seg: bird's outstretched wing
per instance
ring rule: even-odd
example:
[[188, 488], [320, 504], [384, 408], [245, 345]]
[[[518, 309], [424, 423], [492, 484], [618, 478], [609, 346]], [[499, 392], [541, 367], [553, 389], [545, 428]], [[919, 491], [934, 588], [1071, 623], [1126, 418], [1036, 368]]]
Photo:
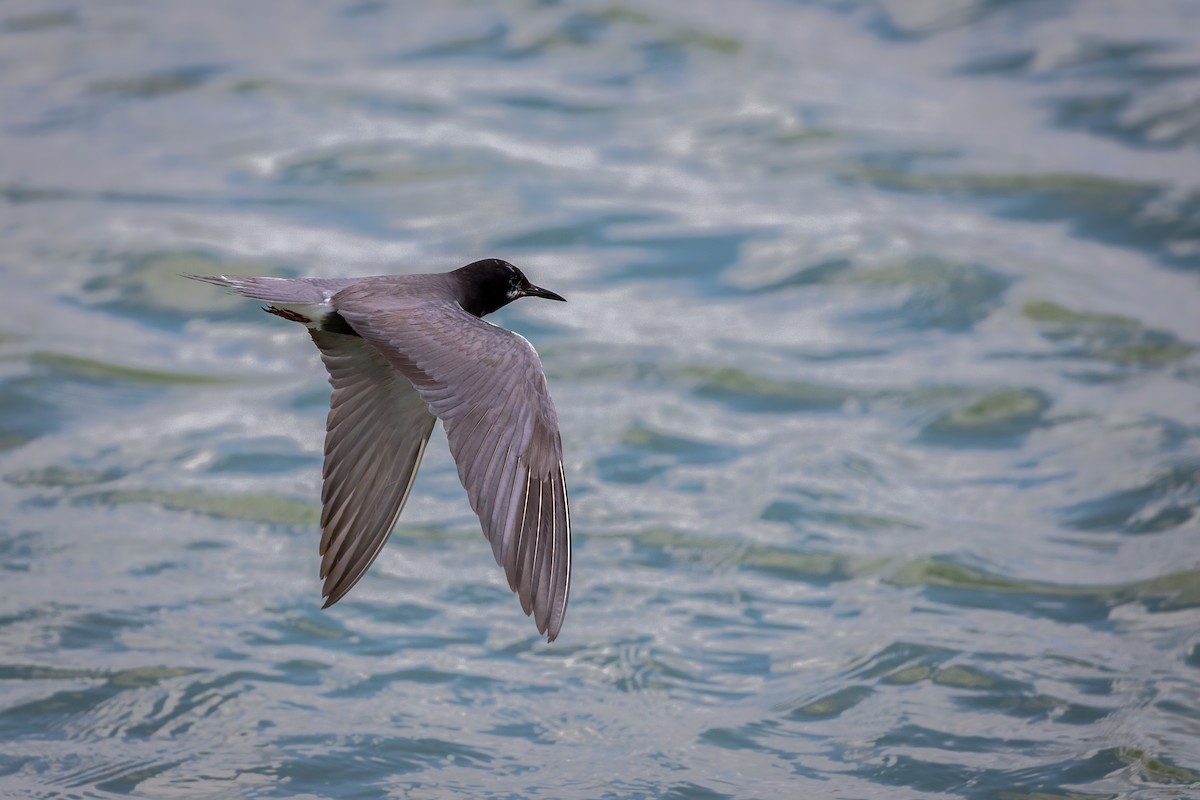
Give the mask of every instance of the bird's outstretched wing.
[[408, 496], [435, 420], [412, 385], [373, 347], [360, 337], [311, 329], [333, 388], [326, 435], [322, 493], [321, 573], [326, 608], [339, 600], [355, 585], [382, 549]]
[[358, 333], [410, 381], [432, 412], [442, 419], [458, 472], [498, 563], [504, 567], [510, 588], [518, 594], [524, 612], [533, 615], [537, 628], [553, 642], [561, 627], [568, 603], [571, 562], [570, 522], [557, 417], [537, 353], [525, 338], [473, 316], [451, 301], [422, 305], [387, 306], [368, 285], [357, 284], [334, 296], [333, 305]]

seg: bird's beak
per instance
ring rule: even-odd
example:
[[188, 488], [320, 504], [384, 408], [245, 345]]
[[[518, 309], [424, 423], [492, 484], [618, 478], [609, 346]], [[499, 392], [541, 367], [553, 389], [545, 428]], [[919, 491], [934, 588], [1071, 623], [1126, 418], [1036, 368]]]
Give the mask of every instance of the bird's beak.
[[566, 302], [565, 298], [549, 290], [530, 284], [523, 289], [523, 296], [529, 297], [530, 296]]

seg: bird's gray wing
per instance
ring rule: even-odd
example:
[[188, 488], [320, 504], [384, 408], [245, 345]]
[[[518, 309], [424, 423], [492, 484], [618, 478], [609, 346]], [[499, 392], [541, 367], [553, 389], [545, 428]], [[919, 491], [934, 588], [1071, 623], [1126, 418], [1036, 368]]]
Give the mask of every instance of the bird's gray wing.
[[373, 347], [360, 337], [311, 329], [333, 388], [326, 435], [322, 493], [321, 573], [326, 608], [339, 600], [354, 586], [382, 549], [408, 496], [435, 420], [415, 388]]
[[567, 608], [571, 565], [571, 532], [558, 421], [539, 358], [531, 344], [520, 335], [478, 319], [450, 300], [388, 307], [370, 287], [355, 285], [334, 296], [333, 304], [340, 314], [398, 370], [407, 377], [435, 415], [442, 419], [461, 480], [488, 540], [526, 614], [532, 614], [539, 631], [553, 641], [558, 634]]

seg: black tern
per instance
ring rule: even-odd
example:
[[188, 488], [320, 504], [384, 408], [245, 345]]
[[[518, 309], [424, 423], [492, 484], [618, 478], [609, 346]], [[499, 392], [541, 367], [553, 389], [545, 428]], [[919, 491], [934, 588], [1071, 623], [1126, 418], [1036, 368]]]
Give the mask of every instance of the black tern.
[[263, 310], [307, 326], [333, 385], [324, 449], [320, 554], [325, 608], [340, 600], [359, 580], [383, 547], [408, 497], [436, 418], [442, 419], [458, 474], [495, 556], [527, 615], [532, 614], [539, 632], [553, 642], [560, 630], [568, 603], [572, 552], [569, 511], [558, 420], [538, 355], [530, 343], [520, 335], [481, 319], [522, 296], [564, 301], [562, 296], [532, 284], [517, 267], [500, 259], [484, 259], [446, 273], [335, 279], [185, 275], [266, 303]]

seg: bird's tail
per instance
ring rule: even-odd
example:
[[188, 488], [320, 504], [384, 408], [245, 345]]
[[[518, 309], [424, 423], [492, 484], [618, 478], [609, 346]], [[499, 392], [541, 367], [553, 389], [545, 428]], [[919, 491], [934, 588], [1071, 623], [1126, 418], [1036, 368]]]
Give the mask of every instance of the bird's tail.
[[246, 297], [274, 304], [291, 305], [295, 304], [320, 305], [328, 302], [333, 293], [343, 287], [335, 284], [347, 284], [351, 281], [340, 281], [328, 279], [291, 279], [268, 277], [224, 276], [204, 276], [184, 273], [183, 277], [208, 283], [225, 288]]

